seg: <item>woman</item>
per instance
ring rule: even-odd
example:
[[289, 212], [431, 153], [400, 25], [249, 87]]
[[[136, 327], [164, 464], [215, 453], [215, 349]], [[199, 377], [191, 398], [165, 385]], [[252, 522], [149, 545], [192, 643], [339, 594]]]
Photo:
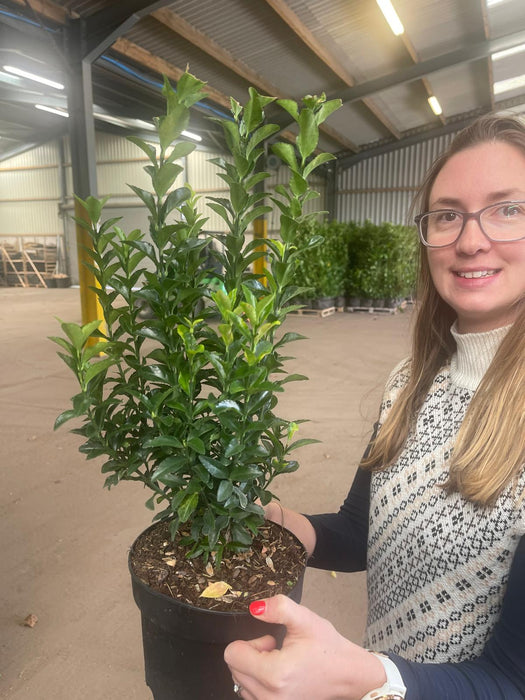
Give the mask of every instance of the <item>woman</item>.
[[304, 516], [271, 503], [267, 508], [267, 518], [283, 523], [303, 541], [314, 567], [352, 571], [367, 569], [369, 608], [365, 646], [388, 654], [387, 658], [345, 640], [328, 622], [281, 596], [252, 604], [251, 612], [265, 621], [285, 623], [288, 632], [281, 651], [269, 636], [250, 642], [233, 642], [225, 652], [238, 694], [246, 699], [370, 700], [525, 699], [525, 125], [515, 118], [484, 117], [460, 133], [431, 169], [416, 199], [421, 247], [417, 315], [411, 358], [395, 369], [386, 387], [377, 427], [340, 513]]

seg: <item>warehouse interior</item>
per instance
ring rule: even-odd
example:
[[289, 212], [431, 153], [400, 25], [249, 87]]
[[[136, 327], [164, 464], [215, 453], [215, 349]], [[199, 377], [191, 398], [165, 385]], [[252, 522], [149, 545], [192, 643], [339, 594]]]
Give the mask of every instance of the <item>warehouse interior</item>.
[[[0, 422], [3, 427], [1, 508], [3, 564], [0, 575], [3, 594], [0, 606], [0, 697], [18, 700], [150, 699], [144, 680], [139, 613], [132, 600], [127, 563], [128, 545], [151, 520], [141, 488], [131, 483], [106, 491], [96, 461], [87, 463], [78, 451], [79, 439], [64, 427], [54, 433], [52, 424], [77, 389], [48, 337], [57, 334], [58, 318], [82, 321], [73, 195], [115, 195], [107, 214], [121, 217], [128, 226], [147, 226], [147, 213], [124, 185], [140, 174], [145, 162], [125, 139], [128, 135], [152, 138], [151, 120], [163, 111], [162, 75], [175, 86], [186, 68], [206, 82], [208, 97], [194, 107], [185, 139], [199, 143], [193, 159], [186, 166], [204, 199], [217, 189], [206, 161], [224, 151], [223, 133], [212, 117], [227, 115], [231, 97], [243, 103], [252, 85], [262, 94], [298, 100], [308, 93], [343, 99], [343, 107], [324, 124], [319, 147], [337, 157], [316, 179], [320, 207], [336, 220], [405, 223], [410, 203], [427, 167], [458, 131], [479, 115], [495, 111], [521, 114], [525, 109], [525, 13], [521, 0], [393, 0], [403, 30], [396, 35], [374, 0], [185, 0], [149, 2], [145, 0], [0, 0], [0, 246], [5, 252], [38, 251], [22, 268], [2, 259], [0, 294], [1, 345]], [[289, 328], [308, 337], [293, 348], [294, 362], [309, 379], [286, 393], [282, 404], [291, 415], [310, 420], [301, 430], [322, 442], [302, 449], [300, 470], [275, 486], [285, 505], [307, 512], [330, 512], [342, 503], [375, 419], [384, 383], [393, 366], [408, 353], [411, 304], [396, 311], [299, 315], [289, 319]], [[361, 642], [366, 618], [365, 575], [308, 571], [303, 602], [333, 622], [350, 639]], [[281, 137], [294, 143], [295, 127], [270, 107], [267, 116], [279, 124]], [[281, 182], [279, 163], [272, 165], [271, 186]], [[278, 226], [269, 214], [268, 234], [278, 236]]]

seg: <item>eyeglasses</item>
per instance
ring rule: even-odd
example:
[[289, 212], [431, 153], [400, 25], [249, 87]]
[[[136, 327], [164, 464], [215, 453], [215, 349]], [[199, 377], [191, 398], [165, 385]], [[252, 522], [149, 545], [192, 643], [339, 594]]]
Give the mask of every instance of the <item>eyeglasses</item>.
[[483, 234], [490, 240], [494, 242], [510, 242], [525, 239], [525, 201], [504, 201], [483, 208], [476, 212], [467, 213], [450, 209], [441, 209], [423, 213], [415, 217], [422, 243], [426, 246], [432, 248], [439, 248], [451, 245], [457, 241], [463, 232], [466, 222], [470, 219], [476, 220]]

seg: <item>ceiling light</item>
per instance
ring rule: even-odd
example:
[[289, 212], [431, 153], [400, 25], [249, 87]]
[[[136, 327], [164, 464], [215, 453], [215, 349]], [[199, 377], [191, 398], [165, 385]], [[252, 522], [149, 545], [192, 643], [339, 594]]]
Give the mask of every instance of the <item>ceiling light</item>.
[[404, 28], [390, 0], [376, 0], [376, 1], [389, 25], [395, 35], [398, 36], [404, 33]]
[[156, 127], [153, 123], [144, 121], [145, 120], [137, 119], [133, 119], [132, 122], [141, 128], [152, 131], [154, 131]]
[[504, 50], [495, 53], [491, 55], [492, 60], [498, 60], [515, 54], [520, 53], [525, 51], [525, 44], [521, 44], [514, 47]]
[[129, 127], [128, 123], [123, 119], [106, 114], [93, 111], [93, 115], [96, 119], [101, 120], [114, 125], [122, 127]]
[[428, 98], [428, 102], [433, 112], [436, 116], [438, 116], [442, 114], [442, 109], [440, 104], [437, 98], [433, 95], [429, 97]]
[[7, 72], [49, 86], [61, 90], [65, 89], [63, 84], [62, 84], [28, 72], [18, 68], [12, 66], [4, 65], [3, 70]]
[[493, 90], [495, 95], [505, 92], [520, 88], [525, 86], [525, 74], [507, 79], [495, 82], [493, 86]]
[[0, 81], [6, 83], [13, 85], [20, 86], [20, 80], [18, 77], [14, 76], [2, 71], [0, 71]]
[[63, 117], [68, 118], [69, 117], [69, 113], [67, 111], [43, 105], [37, 104], [34, 107], [40, 110], [48, 112], [59, 115]]
[[189, 131], [183, 130], [181, 133], [181, 135], [191, 139], [199, 142], [202, 141], [202, 137], [199, 135]]
[[505, 0], [486, 0], [486, 3], [487, 7], [491, 7], [499, 4], [502, 2], [507, 1]]

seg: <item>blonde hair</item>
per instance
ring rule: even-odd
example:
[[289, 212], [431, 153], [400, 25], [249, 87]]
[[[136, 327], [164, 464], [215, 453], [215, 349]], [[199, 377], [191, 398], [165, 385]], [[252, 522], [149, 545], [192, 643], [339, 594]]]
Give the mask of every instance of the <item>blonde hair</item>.
[[[450, 465], [448, 482], [443, 486], [450, 492], [458, 492], [469, 501], [485, 506], [492, 505], [509, 484], [516, 481], [525, 463], [525, 305], [522, 297], [517, 303], [519, 307], [517, 319], [506, 335], [471, 401], [456, 439]], [[420, 243], [418, 286], [417, 290], [418, 308], [413, 335], [409, 380], [394, 403], [361, 466], [373, 470], [384, 469], [394, 462], [400, 453], [437, 372], [449, 360], [457, 347], [450, 330], [457, 314], [439, 295], [432, 280], [425, 250]], [[435, 161], [420, 188], [412, 206], [412, 212], [428, 210], [430, 193], [438, 174], [449, 159], [458, 152], [484, 142], [501, 141], [517, 147], [525, 154], [525, 125], [516, 118], [488, 116], [481, 118], [458, 134], [446, 152]]]

